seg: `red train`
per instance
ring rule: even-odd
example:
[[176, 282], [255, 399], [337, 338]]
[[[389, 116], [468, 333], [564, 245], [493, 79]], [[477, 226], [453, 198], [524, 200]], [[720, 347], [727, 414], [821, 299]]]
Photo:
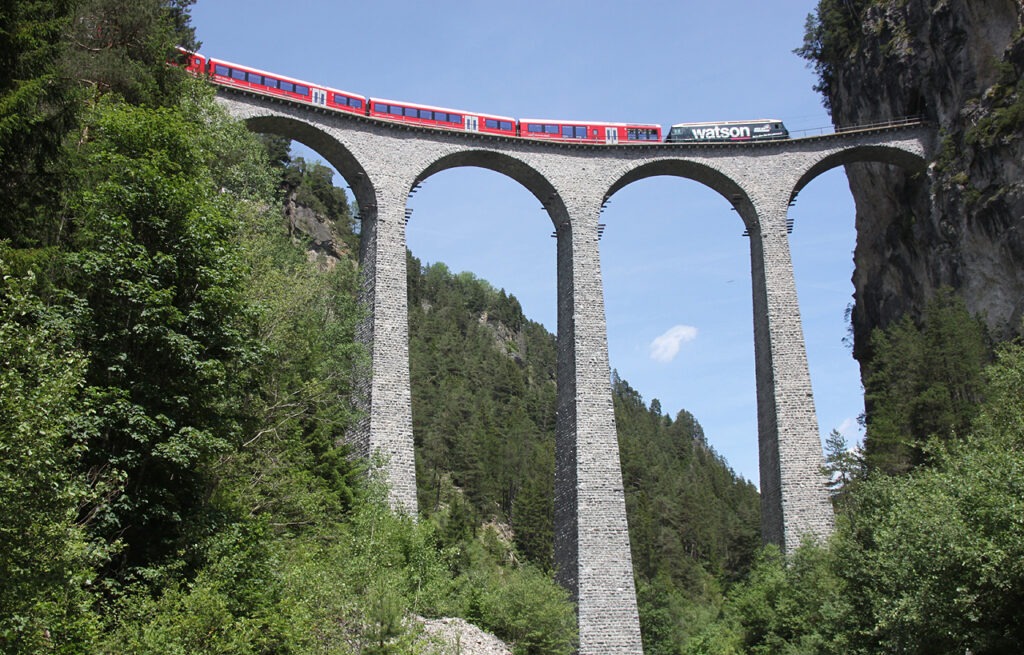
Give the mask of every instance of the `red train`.
[[339, 111], [451, 130], [458, 130], [516, 137], [587, 143], [625, 144], [661, 142], [661, 126], [654, 124], [637, 124], [542, 120], [518, 120], [511, 117], [462, 111], [407, 102], [365, 97], [353, 93], [330, 88], [190, 52], [183, 51], [187, 70], [197, 75], [206, 75], [216, 84], [282, 97]]
[[[534, 119], [517, 119], [510, 117], [462, 111], [407, 102], [367, 97], [314, 84], [182, 50], [186, 69], [199, 76], [208, 76], [215, 84], [243, 89], [320, 106], [333, 110], [449, 130], [458, 130], [531, 139], [611, 145], [655, 143], [662, 141], [662, 127], [656, 124], [611, 123]], [[688, 123], [673, 126], [667, 141], [735, 141], [736, 125], [758, 132], [756, 139], [788, 138], [788, 134], [781, 122], [775, 119], [765, 119], [756, 123], [770, 126], [770, 132], [759, 134], [769, 128], [745, 122], [703, 123]], [[719, 129], [707, 129], [718, 125]]]

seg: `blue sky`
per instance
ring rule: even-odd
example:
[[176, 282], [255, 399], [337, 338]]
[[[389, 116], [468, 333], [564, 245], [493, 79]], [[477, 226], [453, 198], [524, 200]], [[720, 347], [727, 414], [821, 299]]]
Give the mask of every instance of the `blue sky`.
[[[198, 0], [191, 13], [206, 54], [364, 95], [519, 117], [660, 123], [773, 117], [782, 119], [792, 132], [829, 125], [810, 71], [792, 51], [801, 44], [805, 19], [816, 3], [812, 0], [740, 1], [554, 0], [511, 3], [371, 2]], [[663, 177], [639, 181], [614, 195], [601, 221], [607, 225], [601, 245], [611, 366], [649, 402], [656, 397], [670, 415], [687, 408], [701, 422], [710, 444], [744, 477], [757, 482], [757, 442], [749, 249], [741, 221], [724, 198], [692, 181]], [[550, 220], [526, 189], [494, 172], [468, 168], [447, 171], [429, 179], [410, 202], [409, 247], [422, 262], [444, 261], [454, 271], [469, 271], [518, 297], [528, 317], [556, 330], [555, 247]], [[864, 410], [858, 370], [843, 340], [848, 328], [843, 315], [853, 296], [854, 207], [844, 173], [836, 169], [811, 182], [790, 212], [796, 223], [791, 245], [821, 433], [838, 427], [852, 440], [860, 436], [854, 419]]]

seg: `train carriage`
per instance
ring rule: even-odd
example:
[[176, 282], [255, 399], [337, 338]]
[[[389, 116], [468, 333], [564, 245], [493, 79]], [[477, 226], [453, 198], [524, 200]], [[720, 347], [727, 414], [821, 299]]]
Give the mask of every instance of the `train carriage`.
[[418, 104], [414, 103], [376, 98], [370, 98], [368, 116], [446, 129], [454, 129], [516, 137], [516, 119], [509, 117], [484, 114]]
[[[216, 83], [286, 98], [352, 113], [365, 114], [365, 99], [358, 95], [343, 91], [320, 86], [299, 80], [244, 66], [223, 60], [210, 58], [205, 65], [205, 72]], [[189, 65], [189, 70], [193, 70], [193, 66]]]
[[571, 142], [620, 144], [660, 142], [662, 133], [658, 124], [603, 123], [540, 119], [519, 119], [520, 137]]

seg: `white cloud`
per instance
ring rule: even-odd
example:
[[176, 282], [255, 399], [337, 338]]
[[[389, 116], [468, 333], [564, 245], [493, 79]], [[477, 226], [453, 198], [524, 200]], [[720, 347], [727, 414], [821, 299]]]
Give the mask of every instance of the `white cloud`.
[[848, 452], [856, 452], [860, 447], [863, 440], [862, 427], [856, 418], [848, 417], [836, 429], [845, 439], [848, 445]]
[[663, 363], [671, 362], [679, 352], [681, 344], [695, 340], [698, 334], [698, 329], [692, 326], [684, 325], [676, 325], [652, 341], [650, 345], [650, 356], [652, 360]]
[[842, 435], [848, 439], [852, 437], [856, 437], [856, 434], [860, 427], [858, 421], [854, 418], [848, 416], [840, 425], [837, 429]]

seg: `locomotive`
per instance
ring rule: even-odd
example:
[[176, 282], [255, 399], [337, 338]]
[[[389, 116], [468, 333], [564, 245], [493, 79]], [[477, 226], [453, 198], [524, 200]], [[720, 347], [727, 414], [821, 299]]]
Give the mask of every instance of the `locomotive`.
[[[186, 70], [198, 76], [206, 76], [216, 84], [284, 98], [337, 111], [437, 128], [521, 138], [608, 145], [648, 144], [662, 141], [662, 127], [656, 124], [596, 122], [538, 119], [521, 119], [364, 96], [323, 86], [182, 50]], [[684, 123], [673, 125], [665, 142], [724, 142], [788, 138], [788, 133], [780, 121], [772, 118], [753, 121], [732, 121], [717, 123]]]
[[789, 134], [782, 122], [776, 119], [756, 119], [748, 121], [730, 121], [707, 123], [683, 123], [672, 125], [666, 138], [666, 142], [690, 142], [774, 140], [789, 138]]

